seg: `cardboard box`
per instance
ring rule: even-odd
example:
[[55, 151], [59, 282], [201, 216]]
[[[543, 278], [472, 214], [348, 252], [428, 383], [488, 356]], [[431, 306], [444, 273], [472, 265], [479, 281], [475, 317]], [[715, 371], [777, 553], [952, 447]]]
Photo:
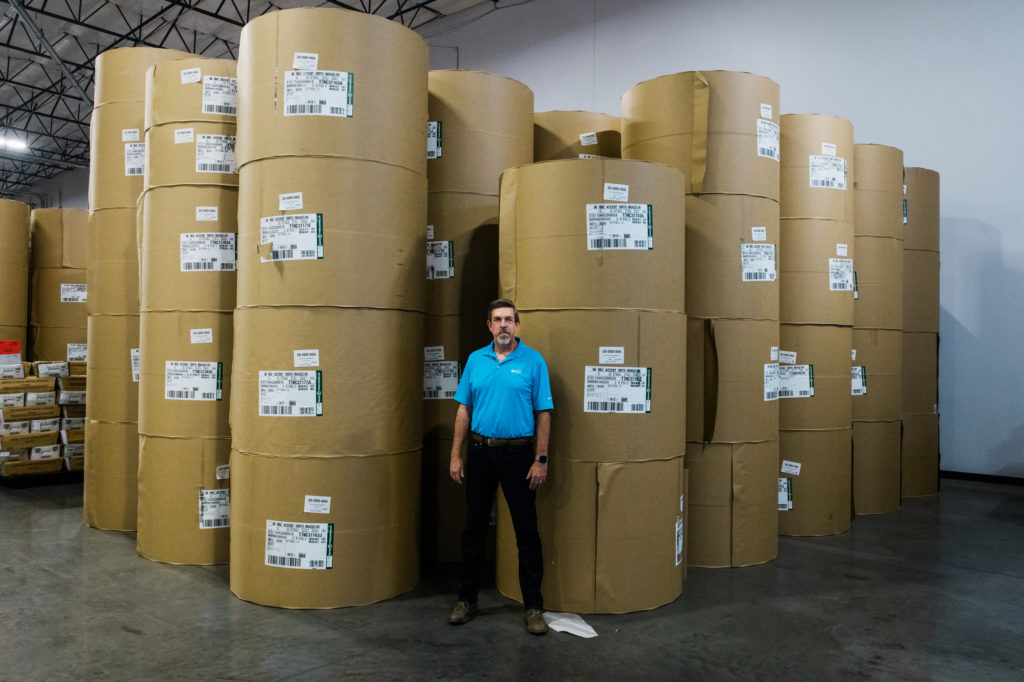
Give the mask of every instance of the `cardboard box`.
[[[327, 456], [303, 458], [247, 455], [232, 449], [230, 465], [231, 475], [230, 589], [240, 599], [285, 608], [330, 608], [368, 604], [387, 599], [412, 589], [419, 579], [418, 532], [420, 454], [419, 450], [376, 456]], [[288, 556], [275, 545], [268, 546], [268, 529], [273, 526], [279, 535], [296, 531], [282, 524], [318, 524], [310, 530], [324, 537], [332, 566], [325, 570], [286, 567], [297, 562], [298, 557]], [[325, 561], [323, 544], [308, 546]], [[307, 552], [304, 565], [316, 557]], [[268, 556], [275, 557], [276, 564], [268, 566]], [[318, 498], [310, 507], [310, 496]]]
[[[139, 257], [137, 235], [136, 207], [116, 208], [90, 212], [89, 235], [89, 258], [91, 265], [88, 272], [89, 292], [88, 311], [90, 315], [116, 315], [137, 314], [139, 310]], [[173, 290], [172, 283], [168, 283], [167, 288]]]
[[519, 335], [524, 343], [541, 353], [548, 365], [554, 405], [550, 446], [553, 460], [604, 462], [663, 460], [681, 456], [686, 448], [686, 316], [678, 313], [639, 311], [571, 311], [532, 311], [522, 313]]
[[876, 144], [854, 144], [856, 174], [853, 179], [855, 210], [855, 232], [856, 236], [885, 237], [903, 240], [902, 202], [903, 196], [903, 152], [899, 148]]
[[84, 443], [85, 437], [85, 432], [84, 427], [79, 429], [69, 429], [60, 431], [60, 442], [64, 445], [80, 443]]
[[86, 376], [87, 362], [83, 361], [69, 361], [68, 366], [69, 376]]
[[31, 421], [0, 421], [0, 436], [16, 434], [23, 434], [32, 432]]
[[777, 439], [761, 443], [688, 443], [685, 466], [689, 475], [689, 512], [692, 531], [689, 536], [689, 564], [693, 566], [716, 567], [748, 566], [773, 560], [778, 554], [777, 478], [779, 462], [779, 444]]
[[458, 406], [453, 396], [469, 355], [493, 341], [485, 326], [486, 307], [480, 315], [470, 317], [425, 315], [424, 359], [423, 432], [426, 439], [435, 438], [451, 439], [454, 435], [454, 421]]
[[[87, 291], [78, 287], [86, 286], [86, 269], [46, 268], [34, 270], [32, 277], [32, 303], [31, 324], [35, 327], [79, 328], [84, 329], [87, 315], [86, 304]], [[63, 356], [45, 357], [40, 356], [40, 359], [50, 360], [63, 359]]]
[[[781, 430], [807, 429], [824, 430], [849, 429], [852, 416], [851, 371], [852, 329], [848, 327], [817, 325], [795, 325], [781, 324], [780, 329], [780, 378], [786, 372], [785, 365], [798, 366], [811, 365], [812, 395], [787, 397], [780, 392], [779, 422]], [[786, 362], [786, 353], [796, 353], [795, 362]]]
[[238, 186], [238, 179], [235, 156], [236, 127], [234, 122], [187, 121], [156, 125], [145, 130], [146, 156], [144, 182], [144, 189], [184, 184], [199, 185]]
[[904, 167], [904, 236], [906, 249], [940, 251], [940, 176], [936, 171], [914, 167]]
[[428, 245], [426, 291], [426, 312], [438, 315], [455, 315], [485, 320], [488, 303], [500, 296], [498, 273], [498, 200], [497, 196], [450, 192], [431, 192], [428, 196], [427, 239]]
[[193, 57], [169, 62], [158, 62], [145, 71], [145, 126], [147, 130], [154, 126], [170, 122], [193, 121], [209, 121], [235, 124], [237, 116], [237, 91], [236, 64], [234, 60]]
[[781, 119], [780, 217], [787, 218], [833, 220], [852, 224], [855, 220], [853, 182], [856, 175], [852, 122], [833, 116], [814, 114], [785, 114]]
[[778, 260], [780, 241], [778, 203], [765, 198], [737, 195], [688, 195], [686, 199], [686, 312], [693, 317], [779, 320], [779, 286]]
[[853, 348], [857, 355], [852, 360], [852, 366], [864, 368], [866, 393], [852, 395], [852, 420], [857, 421], [898, 421], [902, 412], [903, 371], [903, 333], [897, 330], [854, 329], [852, 336]]
[[137, 546], [139, 554], [147, 559], [175, 564], [209, 565], [228, 562], [230, 524], [229, 511], [229, 479], [226, 471], [230, 454], [230, 439], [184, 438], [164, 438], [140, 435], [138, 487], [138, 523]]
[[33, 363], [32, 375], [39, 377], [54, 377], [67, 376], [69, 373], [69, 365], [67, 361], [38, 361]]
[[856, 245], [852, 223], [830, 220], [783, 219], [780, 222], [779, 254], [778, 258], [780, 286], [780, 319], [782, 323], [852, 325], [854, 321], [854, 300], [853, 295], [857, 262], [855, 255]]
[[60, 406], [60, 416], [63, 418], [80, 418], [84, 419], [86, 415], [86, 407], [78, 405], [72, 405], [68, 406]]
[[183, 310], [233, 311], [236, 299], [238, 190], [232, 187], [157, 187], [142, 194], [141, 271], [139, 283], [139, 303], [142, 311]]
[[779, 405], [776, 382], [771, 379], [777, 375], [779, 339], [779, 325], [775, 321], [708, 319], [688, 318], [687, 351], [687, 433], [690, 441], [727, 443], [776, 440], [779, 423]]
[[56, 383], [56, 379], [52, 377], [40, 377], [33, 376], [23, 379], [6, 379], [0, 380], [0, 394], [7, 394], [33, 392], [51, 392], [55, 390]]
[[54, 445], [58, 443], [58, 431], [50, 431], [48, 432], [43, 432], [23, 434], [13, 434], [0, 436], [0, 450], [9, 450]]
[[911, 332], [924, 332], [939, 333], [940, 315], [940, 258], [938, 252], [904, 249], [903, 256], [904, 278], [903, 301], [903, 330]]
[[56, 392], [52, 391], [46, 392], [25, 393], [25, 406], [46, 405], [52, 405], [57, 404], [56, 400], [57, 396]]
[[29, 450], [29, 460], [60, 460], [61, 456], [61, 446], [58, 444], [48, 444], [46, 445], [36, 445]]
[[437, 151], [436, 137], [429, 140], [427, 166], [428, 182], [431, 192], [450, 191], [497, 195], [499, 188], [499, 177], [504, 169], [533, 162], [533, 124], [534, 94], [524, 83], [503, 76], [476, 71], [454, 70], [431, 70], [428, 75], [428, 117], [431, 126], [440, 125], [440, 153], [432, 158], [429, 151]]
[[344, 309], [321, 307], [239, 308], [234, 314], [235, 336], [230, 407], [233, 447], [241, 452], [282, 456], [381, 455], [418, 449], [422, 446], [422, 409], [423, 317], [420, 313], [391, 310]]
[[[240, 170], [237, 305], [304, 305], [424, 310], [426, 178], [403, 168], [355, 159], [319, 158], [274, 158], [248, 164]], [[281, 209], [281, 194], [301, 194], [301, 209]], [[387, 188], [387, 201], [377, 201], [381, 188]], [[294, 234], [304, 232], [298, 240]]]
[[31, 214], [32, 264], [33, 270], [46, 269], [86, 269], [86, 258], [88, 211], [84, 209], [70, 208], [42, 208], [33, 210]]
[[87, 420], [86, 425], [86, 445], [89, 453], [83, 491], [83, 519], [88, 526], [102, 529], [131, 531], [137, 529], [137, 482], [139, 465], [138, 454], [139, 439], [137, 425], [129, 422], [116, 423]]
[[0, 393], [0, 408], [5, 407], [21, 407], [25, 406], [25, 394], [20, 392], [15, 393]]
[[[721, 193], [754, 195], [779, 200], [779, 85], [770, 79], [750, 73], [727, 71], [680, 72], [636, 84], [622, 95], [622, 154], [624, 158], [642, 159], [674, 166], [686, 173], [687, 193]], [[759, 137], [759, 130], [771, 137], [775, 151], [773, 156], [767, 155]]]
[[32, 349], [34, 358], [46, 361], [61, 360], [66, 360], [69, 353], [69, 346], [86, 345], [88, 338], [86, 327], [31, 327]]
[[140, 348], [139, 337], [139, 316], [127, 315], [118, 316], [106, 315], [94, 315], [89, 318], [89, 335], [91, 351], [89, 355], [88, 366], [90, 389], [87, 407], [89, 419], [110, 422], [138, 422], [138, 378], [133, 370], [133, 350]]
[[855, 263], [857, 291], [854, 303], [854, 327], [863, 328], [901, 330], [903, 322], [903, 240], [881, 237], [857, 236], [855, 240], [857, 257]]
[[[303, 8], [267, 13], [248, 22], [242, 30], [238, 68], [240, 117], [236, 158], [240, 168], [251, 161], [287, 155], [298, 156], [324, 155], [373, 160], [408, 169], [419, 175], [426, 175], [427, 91], [428, 50], [423, 38], [396, 22], [362, 13], [320, 8]], [[338, 73], [331, 96], [341, 115], [322, 110], [319, 115], [287, 115], [309, 104], [327, 98], [325, 89], [301, 91], [301, 71], [310, 69]], [[286, 84], [300, 84], [298, 96], [286, 91]], [[296, 63], [296, 53], [315, 56]]]
[[0, 421], [5, 422], [12, 422], [29, 421], [37, 419], [47, 419], [59, 417], [61, 408], [56, 405], [42, 405], [40, 406], [10, 407], [4, 407], [0, 412]]
[[[683, 312], [685, 301], [685, 211], [682, 174], [677, 170], [656, 164], [618, 159], [550, 161], [507, 170], [502, 176], [499, 242], [500, 276], [503, 297], [515, 301], [520, 310], [547, 309], [641, 309]], [[628, 191], [614, 191], [624, 186]]]
[[87, 379], [86, 375], [72, 376], [62, 376], [57, 379], [57, 386], [60, 391], [77, 392], [82, 392], [86, 391], [87, 385]]
[[8, 477], [27, 475], [33, 475], [53, 473], [60, 471], [64, 461], [60, 458], [52, 459], [9, 461], [4, 462], [2, 468], [3, 476]]
[[[90, 168], [88, 198], [90, 211], [113, 208], [129, 208], [134, 210], [137, 198], [143, 188], [144, 156], [144, 106], [141, 98], [137, 100], [112, 102], [101, 105], [97, 103], [92, 114], [90, 126]], [[139, 82], [144, 84], [144, 78], [140, 73]]]
[[85, 458], [84, 454], [64, 454], [63, 457], [64, 463], [64, 467], [67, 471], [72, 472], [84, 471], [85, 465]]
[[901, 497], [915, 497], [933, 495], [939, 491], [939, 469], [940, 463], [939, 440], [939, 414], [904, 414], [902, 420], [903, 432], [901, 466], [902, 476]]
[[142, 314], [140, 327], [141, 371], [139, 390], [139, 432], [146, 435], [186, 438], [230, 438], [231, 432], [228, 421], [231, 390], [232, 348], [233, 333], [231, 313], [186, 312], [147, 312]]
[[619, 117], [605, 114], [585, 111], [556, 111], [534, 112], [533, 117], [533, 130], [534, 162], [561, 159], [586, 158], [597, 156], [608, 158], [621, 158], [621, 137]]
[[937, 413], [938, 401], [938, 334], [923, 332], [903, 332], [902, 341], [902, 413]]
[[[684, 457], [658, 461], [601, 463], [565, 461], [554, 455], [549, 467], [547, 480], [537, 493], [538, 526], [543, 545], [544, 575], [541, 589], [547, 610], [580, 613], [622, 613], [652, 609], [674, 601], [682, 592], [685, 559], [684, 480]], [[498, 496], [496, 587], [504, 596], [522, 602], [518, 574], [518, 555], [511, 520], [503, 496]]]
[[851, 523], [852, 449], [852, 428], [835, 430], [805, 431], [779, 430], [780, 468], [799, 464], [799, 474], [780, 472], [779, 477], [789, 480], [792, 508], [779, 511], [779, 534], [786, 536], [815, 536], [839, 534], [848, 531]]
[[146, 47], [132, 47], [107, 50], [97, 57], [95, 65], [96, 77], [94, 100], [94, 105], [98, 106], [111, 102], [135, 100], [141, 103], [145, 98], [146, 71], [151, 65], [165, 61], [195, 57], [191, 54], [174, 50]]
[[901, 466], [901, 425], [898, 421], [854, 421], [852, 426], [853, 440], [853, 490], [852, 494], [854, 514], [858, 516], [890, 513], [900, 508], [901, 486], [900, 470]]

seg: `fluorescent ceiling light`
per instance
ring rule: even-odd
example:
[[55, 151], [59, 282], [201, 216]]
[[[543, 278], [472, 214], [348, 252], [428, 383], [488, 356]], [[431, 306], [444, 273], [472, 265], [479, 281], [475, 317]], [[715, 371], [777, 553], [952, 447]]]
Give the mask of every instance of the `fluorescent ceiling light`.
[[13, 138], [0, 138], [0, 146], [17, 151], [23, 151], [27, 149], [27, 145], [23, 141]]

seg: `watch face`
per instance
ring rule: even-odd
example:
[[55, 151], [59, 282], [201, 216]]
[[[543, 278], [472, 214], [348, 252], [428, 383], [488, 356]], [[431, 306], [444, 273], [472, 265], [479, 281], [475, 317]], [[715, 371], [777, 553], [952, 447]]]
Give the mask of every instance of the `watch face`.
[[548, 457], [546, 456], [539, 456], [535, 458], [537, 462], [543, 463], [547, 463], [548, 461]]

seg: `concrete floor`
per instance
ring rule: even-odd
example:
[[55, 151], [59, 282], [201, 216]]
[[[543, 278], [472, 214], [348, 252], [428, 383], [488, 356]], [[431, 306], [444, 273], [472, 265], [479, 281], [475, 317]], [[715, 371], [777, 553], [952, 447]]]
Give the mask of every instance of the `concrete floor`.
[[0, 486], [0, 680], [324, 680], [350, 677], [375, 679], [515, 679], [882, 680], [1024, 680], [1024, 487], [944, 479], [941, 497], [907, 501], [902, 511], [882, 517], [861, 517], [847, 535], [814, 539], [781, 538], [779, 559], [763, 566], [729, 570], [692, 569], [680, 600], [657, 610], [626, 615], [585, 617], [601, 636], [588, 640], [553, 632], [545, 637], [530, 636], [522, 629], [520, 608], [491, 589], [481, 594], [482, 615], [461, 628], [445, 624], [455, 591], [451, 570], [437, 571], [407, 595], [373, 606], [327, 611], [286, 611], [242, 602], [228, 591], [228, 567], [178, 567], [152, 563], [136, 556], [134, 534], [97, 531], [81, 525], [81, 483], [14, 489]]

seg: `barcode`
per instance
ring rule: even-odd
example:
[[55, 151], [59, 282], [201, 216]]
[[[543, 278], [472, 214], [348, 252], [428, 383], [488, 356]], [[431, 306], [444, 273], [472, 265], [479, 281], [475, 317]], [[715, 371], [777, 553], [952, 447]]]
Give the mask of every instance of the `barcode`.
[[221, 263], [220, 265], [220, 269], [223, 270], [231, 270], [231, 271], [235, 270], [235, 268], [234, 263]]
[[766, 272], [744, 272], [743, 275], [743, 281], [758, 280], [765, 280], [769, 279], [769, 274]]
[[137, 168], [131, 167], [133, 168], [126, 168], [125, 174], [128, 176], [143, 175], [143, 168]]
[[200, 528], [212, 528], [229, 527], [229, 518], [225, 516], [221, 517], [208, 519], [201, 519], [200, 524]]
[[233, 106], [204, 104], [202, 111], [204, 113], [209, 113], [222, 114], [237, 115], [237, 108]]
[[428, 151], [427, 154], [427, 158], [430, 159], [437, 158], [437, 155], [435, 151]]
[[439, 398], [442, 392], [438, 390], [424, 390], [424, 398]]
[[802, 390], [797, 393], [798, 398], [799, 397], [810, 397], [811, 393], [809, 390]]
[[[324, 106], [321, 104], [305, 104], [301, 105], [290, 105], [286, 107], [286, 113], [290, 115], [313, 114], [320, 114], [324, 113]], [[336, 107], [331, 106], [327, 107], [327, 114], [333, 115], [346, 116], [346, 109], [342, 107]], [[330, 90], [340, 90], [336, 87], [331, 87]]]
[[315, 415], [315, 407], [299, 407], [299, 415]]
[[289, 415], [293, 414], [293, 406], [289, 405], [261, 405], [259, 410], [260, 415], [274, 416], [277, 415]]
[[315, 250], [299, 250], [299, 258], [315, 258], [317, 254]]
[[833, 290], [847, 291], [853, 289], [853, 285], [849, 283], [845, 282], [833, 282], [831, 288]]
[[165, 399], [193, 399], [198, 391], [167, 390], [165, 393]]
[[267, 555], [266, 559], [266, 563], [273, 566], [296, 567], [301, 567], [302, 562], [301, 558], [297, 558], [272, 555]]
[[[196, 261], [192, 262], [186, 262], [181, 264], [184, 271], [199, 270], [212, 270], [217, 269], [215, 264], [213, 262], [201, 261]], [[224, 264], [222, 264], [222, 270]]]
[[310, 568], [325, 568], [325, 560], [309, 560], [308, 564]]
[[764, 401], [768, 401], [775, 400], [780, 397], [779, 391], [769, 391], [765, 393]]
[[623, 403], [592, 401], [587, 403], [587, 409], [591, 410], [610, 411], [614, 411], [618, 412], [625, 411], [625, 406]]
[[778, 155], [777, 151], [771, 148], [758, 147], [758, 155], [776, 159], [777, 159]]
[[272, 250], [271, 255], [271, 259], [290, 259], [294, 257], [294, 249], [283, 249], [281, 250]]
[[230, 164], [207, 163], [197, 163], [197, 172], [207, 172], [230, 173], [234, 173], [234, 169]]
[[646, 412], [646, 405], [637, 403], [630, 404], [630, 411], [635, 412]]
[[823, 179], [821, 180], [811, 180], [811, 187], [835, 187], [837, 182], [833, 179]]
[[778, 392], [778, 398], [787, 398], [795, 396], [795, 392], [789, 389], [780, 389]]
[[199, 395], [202, 400], [217, 400], [216, 392], [204, 392]]

